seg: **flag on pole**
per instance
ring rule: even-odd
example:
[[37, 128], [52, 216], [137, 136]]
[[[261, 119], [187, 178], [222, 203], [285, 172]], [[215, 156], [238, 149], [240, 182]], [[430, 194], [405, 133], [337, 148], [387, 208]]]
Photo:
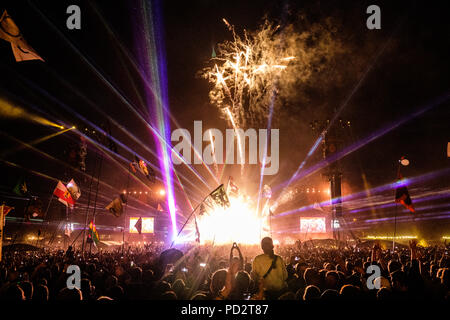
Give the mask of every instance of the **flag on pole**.
[[147, 179], [153, 183], [155, 182], [155, 173], [153, 169], [149, 166], [147, 164], [145, 161], [140, 159], [135, 155], [135, 159], [130, 165], [133, 172], [134, 174], [138, 171], [142, 173]]
[[73, 208], [75, 204], [75, 202], [66, 186], [60, 181], [58, 181], [58, 183], [53, 193], [54, 195], [58, 197], [58, 201], [69, 207]]
[[6, 223], [6, 216], [10, 211], [14, 210], [14, 207], [6, 206], [4, 203], [1, 207], [1, 209], [3, 213], [3, 220], [2, 222], [4, 227]]
[[194, 216], [194, 219], [196, 231], [196, 242], [200, 243], [200, 234], [196, 218], [195, 214]]
[[20, 196], [27, 196], [29, 193], [26, 181], [25, 181], [24, 177], [20, 177], [18, 181], [13, 190], [14, 193]]
[[223, 184], [222, 184], [209, 194], [209, 195], [216, 203], [217, 204], [223, 207], [230, 207], [230, 204], [229, 199], [225, 190]]
[[89, 225], [89, 229], [87, 242], [90, 243], [88, 242], [92, 243], [92, 242], [97, 246], [100, 240], [99, 241], [99, 236], [96, 230], [96, 227], [92, 220]]
[[395, 197], [395, 201], [396, 203], [400, 203], [407, 209], [414, 213], [415, 211], [414, 207], [407, 189], [406, 185], [400, 185], [396, 190]]
[[14, 207], [6, 206], [8, 205], [3, 204], [2, 207], [3, 211], [3, 215], [6, 216], [10, 211], [14, 210]]
[[67, 183], [67, 188], [70, 193], [72, 197], [75, 201], [78, 200], [81, 195], [81, 191], [80, 189], [73, 179], [72, 178], [68, 184]]
[[0, 263], [2, 260], [2, 250], [3, 232], [5, 224], [6, 216], [10, 211], [14, 209], [13, 207], [9, 207], [4, 204], [3, 203], [0, 207]]
[[124, 194], [121, 194], [121, 195], [117, 197], [109, 204], [105, 207], [108, 211], [114, 215], [114, 216], [119, 217], [123, 214], [123, 204], [127, 202], [127, 200]]
[[36, 52], [26, 41], [23, 37], [19, 29], [15, 23], [5, 10], [0, 18], [0, 37], [6, 41], [10, 42], [11, 46], [16, 62], [31, 60], [39, 60], [44, 61]]
[[230, 195], [233, 195], [237, 197], [239, 194], [239, 189], [237, 185], [235, 184], [232, 176], [229, 176], [227, 190]]
[[139, 217], [139, 218], [134, 226], [138, 232], [140, 235], [142, 231], [142, 217]]
[[315, 202], [313, 206], [313, 210], [314, 209], [321, 211], [325, 211], [324, 210], [320, 205], [318, 202]]
[[270, 187], [271, 186], [265, 185], [264, 184], [263, 191], [263, 198], [268, 198], [269, 200], [272, 196], [272, 191]]

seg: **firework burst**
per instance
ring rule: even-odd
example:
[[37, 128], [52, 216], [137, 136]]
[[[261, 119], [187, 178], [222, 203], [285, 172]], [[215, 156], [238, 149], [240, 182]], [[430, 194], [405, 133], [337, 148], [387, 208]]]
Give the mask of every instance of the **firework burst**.
[[214, 65], [202, 69], [202, 76], [214, 85], [209, 93], [210, 101], [221, 110], [223, 117], [233, 123], [237, 128], [244, 128], [266, 122], [269, 112], [271, 98], [276, 92], [276, 85], [287, 68], [295, 61], [294, 50], [288, 46], [284, 40], [283, 33], [279, 32], [279, 26], [274, 26], [267, 21], [260, 27], [259, 31], [250, 33], [244, 30], [242, 38], [235, 32], [235, 28], [223, 18], [224, 22], [233, 35], [233, 41], [226, 41], [218, 46], [218, 56], [211, 59]]

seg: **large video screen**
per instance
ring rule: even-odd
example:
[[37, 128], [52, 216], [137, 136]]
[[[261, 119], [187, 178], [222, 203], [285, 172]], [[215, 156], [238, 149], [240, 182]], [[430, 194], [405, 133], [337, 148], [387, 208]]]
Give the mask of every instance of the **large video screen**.
[[[154, 218], [152, 217], [143, 217], [142, 220], [142, 226], [141, 233], [154, 233]], [[138, 233], [138, 231], [135, 227], [136, 224], [139, 218], [140, 217], [131, 217], [130, 220], [129, 229], [129, 233]]]
[[325, 217], [303, 217], [301, 218], [300, 219], [300, 232], [303, 233], [326, 233], [326, 221]]

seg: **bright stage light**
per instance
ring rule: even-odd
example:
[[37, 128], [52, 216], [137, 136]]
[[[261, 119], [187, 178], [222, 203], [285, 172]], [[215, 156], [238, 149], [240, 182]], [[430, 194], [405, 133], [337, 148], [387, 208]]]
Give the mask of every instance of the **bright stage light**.
[[160, 196], [165, 196], [166, 193], [164, 189], [160, 189], [158, 193], [159, 193]]
[[197, 222], [201, 236], [200, 236], [202, 243], [214, 241], [215, 244], [223, 244], [235, 242], [242, 244], [259, 244], [262, 237], [269, 236], [270, 234], [268, 218], [268, 209], [260, 217], [256, 211], [255, 206], [252, 202], [245, 200], [243, 196], [235, 197], [229, 197], [230, 203], [230, 208], [225, 208], [216, 206], [211, 211], [201, 216], [197, 216]]

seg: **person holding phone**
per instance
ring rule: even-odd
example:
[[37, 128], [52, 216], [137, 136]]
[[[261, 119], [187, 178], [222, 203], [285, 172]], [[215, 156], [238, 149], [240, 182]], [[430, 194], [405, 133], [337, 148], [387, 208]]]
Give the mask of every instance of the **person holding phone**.
[[255, 257], [253, 261], [252, 270], [251, 274], [254, 281], [258, 283], [259, 291], [257, 298], [262, 299], [263, 297], [270, 300], [277, 298], [286, 291], [288, 274], [285, 263], [282, 258], [274, 253], [274, 247], [272, 239], [269, 237], [264, 237], [261, 242], [261, 247], [264, 253]]
[[[226, 279], [224, 288], [219, 292], [218, 300], [223, 300], [228, 298], [235, 286], [235, 278], [237, 273], [241, 270], [243, 270], [244, 264], [244, 260], [241, 252], [236, 242], [234, 242], [231, 248], [230, 253], [230, 262], [229, 260], [230, 265], [227, 271]], [[238, 250], [239, 258], [233, 256], [233, 250]]]
[[[236, 242], [234, 242], [230, 251], [230, 267], [231, 265], [233, 260], [240, 265], [239, 266], [239, 270], [243, 270], [244, 268], [244, 260], [241, 251]], [[239, 257], [235, 257], [233, 256], [233, 252], [235, 249], [238, 253]]]

